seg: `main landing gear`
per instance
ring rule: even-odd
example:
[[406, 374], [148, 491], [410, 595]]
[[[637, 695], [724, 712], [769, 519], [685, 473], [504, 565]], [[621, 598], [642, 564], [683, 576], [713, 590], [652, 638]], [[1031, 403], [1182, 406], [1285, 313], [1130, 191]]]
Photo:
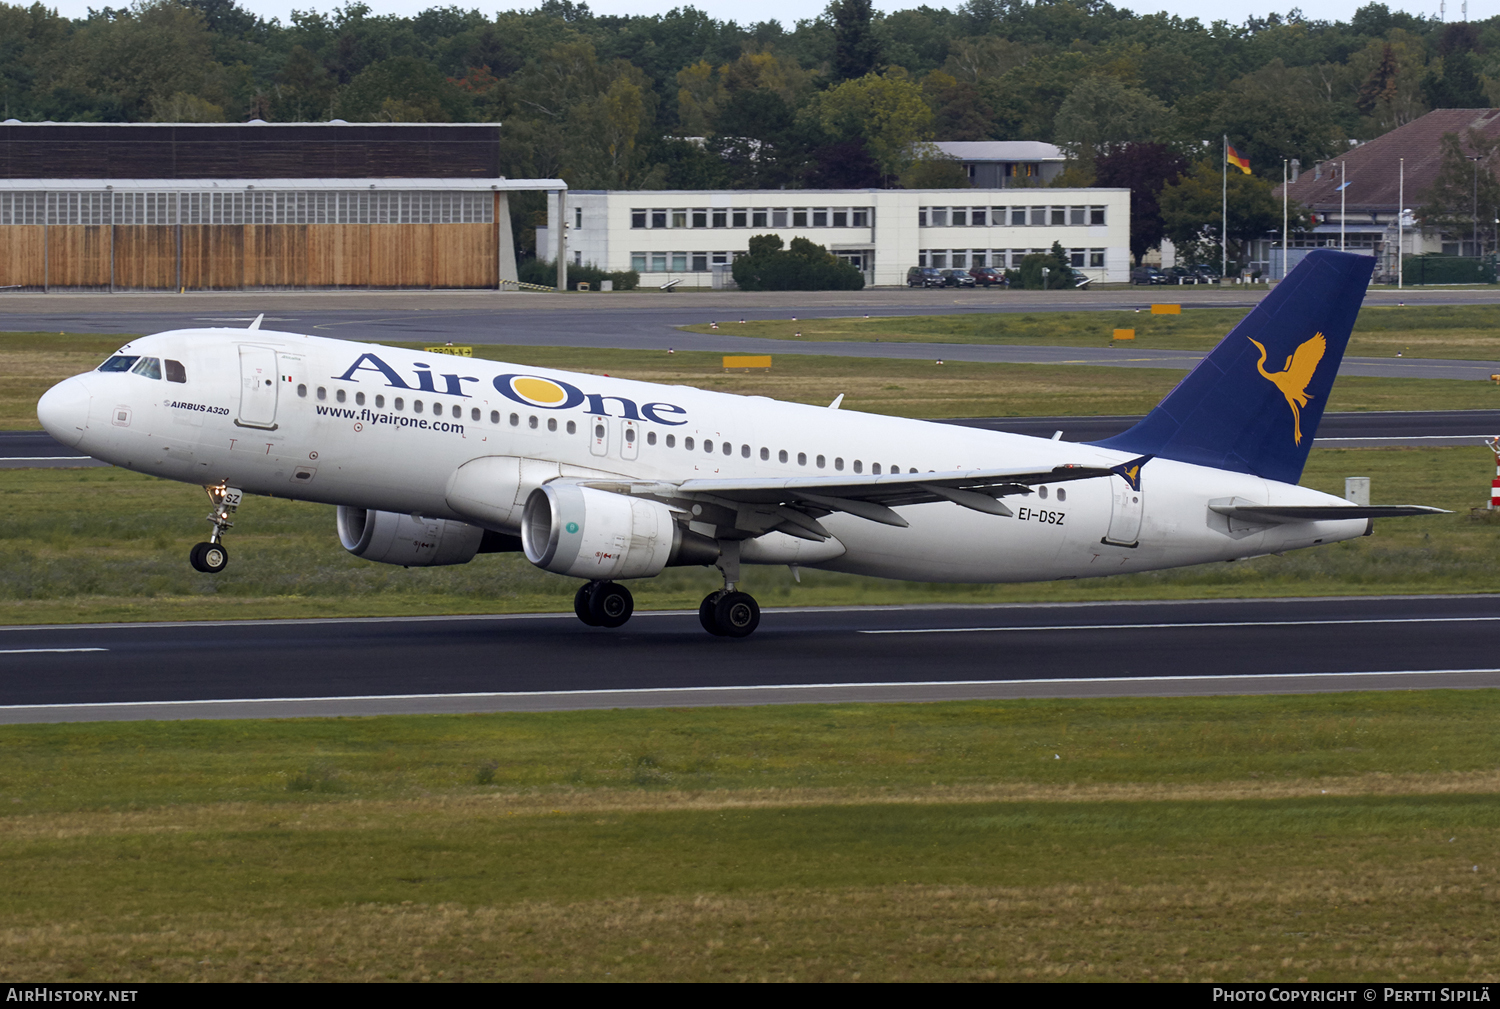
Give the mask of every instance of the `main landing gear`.
[[738, 591], [740, 542], [736, 540], [720, 541], [721, 554], [716, 564], [724, 575], [724, 590], [708, 594], [700, 604], [698, 617], [704, 629], [716, 636], [739, 638], [747, 637], [757, 628], [760, 618], [760, 609], [755, 599], [747, 593]]
[[[736, 589], [739, 572], [739, 541], [720, 541], [721, 555], [717, 563], [725, 578], [725, 589], [709, 594], [699, 606], [699, 619], [705, 630], [716, 636], [739, 638], [747, 637], [758, 627], [760, 616], [759, 605], [751, 595]], [[614, 628], [626, 624], [633, 612], [633, 596], [626, 587], [610, 581], [591, 581], [579, 587], [574, 600], [575, 615], [586, 625]]]
[[581, 621], [588, 625], [612, 628], [620, 627], [629, 620], [633, 612], [633, 596], [624, 586], [608, 581], [591, 581], [580, 587], [574, 599], [575, 613]]
[[196, 544], [190, 552], [190, 563], [195, 570], [215, 575], [227, 566], [229, 555], [227, 549], [221, 541], [223, 534], [234, 525], [230, 518], [241, 502], [243, 492], [222, 482], [205, 488], [214, 508], [206, 519], [213, 525], [209, 541]]

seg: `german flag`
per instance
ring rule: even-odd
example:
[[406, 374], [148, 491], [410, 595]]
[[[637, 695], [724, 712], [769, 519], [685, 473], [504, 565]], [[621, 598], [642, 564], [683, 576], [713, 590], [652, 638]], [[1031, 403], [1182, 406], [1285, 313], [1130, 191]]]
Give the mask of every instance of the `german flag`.
[[1250, 164], [1248, 158], [1241, 156], [1232, 145], [1227, 145], [1227, 162], [1232, 165], [1238, 168], [1245, 174], [1251, 174]]

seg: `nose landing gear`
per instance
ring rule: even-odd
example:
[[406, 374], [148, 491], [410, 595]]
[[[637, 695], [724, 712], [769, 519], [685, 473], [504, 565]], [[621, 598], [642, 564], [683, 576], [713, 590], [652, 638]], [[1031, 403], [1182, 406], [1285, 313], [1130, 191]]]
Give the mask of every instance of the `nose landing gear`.
[[209, 540], [195, 545], [190, 552], [190, 564], [194, 569], [204, 573], [216, 574], [227, 566], [229, 554], [221, 539], [224, 533], [234, 525], [230, 518], [241, 502], [242, 493], [239, 489], [230, 487], [224, 482], [204, 488], [212, 503], [213, 509], [206, 519], [213, 525]]

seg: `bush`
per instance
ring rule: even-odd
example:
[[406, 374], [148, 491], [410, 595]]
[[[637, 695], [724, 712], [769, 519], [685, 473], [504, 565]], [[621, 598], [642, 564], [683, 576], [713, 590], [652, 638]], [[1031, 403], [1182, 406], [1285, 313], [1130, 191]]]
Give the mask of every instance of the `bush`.
[[758, 235], [749, 240], [749, 254], [734, 260], [732, 273], [737, 286], [748, 291], [797, 290], [861, 290], [865, 284], [863, 274], [851, 265], [805, 238], [794, 238], [788, 250], [782, 251], [782, 239], [776, 235]]
[[[1018, 270], [1007, 271], [1007, 278], [1013, 287], [1018, 286], [1028, 290], [1057, 289], [1073, 288], [1077, 281], [1066, 253], [1058, 243], [1054, 242], [1051, 250], [1047, 253], [1033, 253], [1023, 258]], [[1044, 277], [1043, 268], [1048, 271]]]
[[[569, 265], [568, 270], [568, 288], [576, 291], [578, 282], [588, 282], [596, 292], [602, 280], [613, 280], [615, 290], [635, 290], [639, 285], [639, 274], [635, 271], [606, 271], [591, 265]], [[518, 263], [518, 281], [541, 286], [556, 287], [556, 262], [532, 258]]]

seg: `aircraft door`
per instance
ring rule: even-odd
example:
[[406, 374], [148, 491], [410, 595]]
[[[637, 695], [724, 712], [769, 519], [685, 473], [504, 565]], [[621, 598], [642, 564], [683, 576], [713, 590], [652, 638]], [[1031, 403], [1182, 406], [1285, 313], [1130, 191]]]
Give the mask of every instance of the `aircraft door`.
[[1103, 542], [1116, 545], [1133, 547], [1137, 545], [1143, 517], [1143, 490], [1132, 489], [1123, 478], [1113, 477], [1110, 481], [1112, 493], [1112, 508], [1109, 528]]
[[609, 418], [598, 415], [589, 417], [590, 439], [590, 446], [591, 454], [598, 456], [607, 456], [609, 451]]
[[621, 419], [621, 459], [633, 460], [638, 458], [640, 430], [640, 426], [636, 420], [628, 419]]
[[276, 417], [279, 387], [276, 352], [272, 348], [243, 345], [239, 346], [241, 379], [241, 393], [239, 415], [236, 423], [240, 426], [273, 430], [277, 428]]

